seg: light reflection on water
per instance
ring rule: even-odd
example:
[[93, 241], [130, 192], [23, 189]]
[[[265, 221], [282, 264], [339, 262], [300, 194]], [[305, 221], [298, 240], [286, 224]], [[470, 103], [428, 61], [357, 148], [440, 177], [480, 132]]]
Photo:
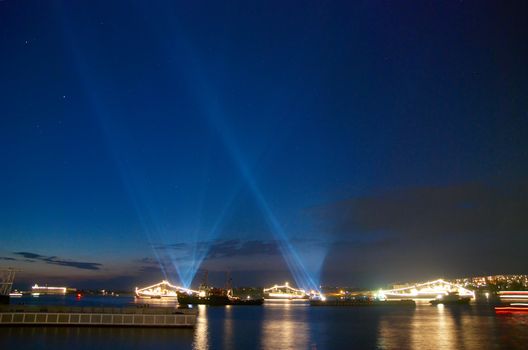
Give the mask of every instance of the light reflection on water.
[[426, 346], [428, 347], [445, 349], [452, 348], [456, 343], [454, 339], [455, 332], [453, 318], [446, 316], [446, 311], [444, 305], [441, 304], [437, 306], [425, 305], [417, 307], [429, 308], [432, 312], [432, 317], [425, 317], [423, 313], [414, 314], [411, 320], [412, 328], [410, 334], [411, 342], [410, 344], [412, 349], [422, 349]]
[[489, 306], [479, 306], [475, 305], [469, 306], [460, 305], [448, 307], [443, 305], [433, 306], [422, 304], [418, 304], [415, 311], [410, 315], [405, 316], [398, 313], [381, 315], [379, 323], [379, 330], [377, 342], [377, 348], [384, 349], [475, 349], [502, 348], [523, 348], [520, 341], [515, 342], [516, 337], [521, 338], [525, 343], [528, 339], [528, 327], [523, 330], [512, 327], [503, 327], [503, 339], [497, 338], [497, 330], [503, 326], [505, 321], [524, 322], [522, 318], [509, 318], [502, 319], [494, 315]]
[[306, 318], [307, 307], [300, 307], [290, 302], [286, 302], [281, 305], [268, 306], [264, 311], [264, 321], [262, 325], [261, 349], [289, 349], [298, 348], [307, 349], [309, 340], [309, 324]]
[[234, 331], [232, 311], [232, 306], [229, 305], [225, 307], [225, 312], [224, 329], [223, 344], [224, 348], [232, 348], [234, 344]]
[[208, 323], [208, 318], [203, 316], [206, 312], [206, 305], [197, 305], [199, 317], [197, 317], [194, 336], [194, 348], [200, 350], [209, 348], [209, 343], [208, 338], [209, 334]]

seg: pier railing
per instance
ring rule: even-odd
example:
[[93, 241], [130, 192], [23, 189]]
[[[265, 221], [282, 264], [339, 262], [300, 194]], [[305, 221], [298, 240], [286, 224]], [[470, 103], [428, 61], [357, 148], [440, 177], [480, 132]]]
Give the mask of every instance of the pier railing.
[[196, 322], [196, 311], [187, 309], [183, 309], [156, 307], [151, 308], [127, 307], [122, 308], [104, 307], [78, 307], [56, 306], [14, 306], [0, 307], [0, 325], [43, 325], [50, 326], [57, 325], [80, 326], [132, 326], [143, 327], [147, 326], [156, 327], [193, 327]]

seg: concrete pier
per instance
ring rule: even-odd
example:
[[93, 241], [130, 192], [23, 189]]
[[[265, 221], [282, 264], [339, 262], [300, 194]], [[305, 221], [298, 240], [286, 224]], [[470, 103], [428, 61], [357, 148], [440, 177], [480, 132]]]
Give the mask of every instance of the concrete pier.
[[126, 307], [118, 308], [96, 307], [76, 307], [54, 306], [20, 306], [13, 305], [9, 306], [0, 306], [0, 326], [24, 326], [87, 326], [98, 327], [103, 326], [126, 327], [194, 327], [196, 322], [197, 311], [188, 309], [179, 309], [168, 307]]

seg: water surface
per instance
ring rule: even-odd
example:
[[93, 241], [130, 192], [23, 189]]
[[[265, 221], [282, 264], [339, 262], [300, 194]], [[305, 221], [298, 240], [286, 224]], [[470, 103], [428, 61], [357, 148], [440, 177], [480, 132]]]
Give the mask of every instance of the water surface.
[[[79, 327], [0, 327], [0, 349], [102, 349], [136, 348], [141, 349], [360, 349], [521, 349], [528, 347], [528, 316], [496, 316], [489, 305], [478, 305], [446, 307], [418, 304], [416, 308], [384, 307], [371, 308], [333, 307], [312, 307], [302, 302], [268, 302], [263, 306], [252, 306], [198, 307], [199, 314], [196, 329], [105, 328]], [[44, 296], [39, 298], [25, 297], [13, 301], [13, 303], [94, 306], [104, 305], [111, 306], [134, 304], [133, 297], [84, 297], [78, 300], [73, 296], [61, 297]]]

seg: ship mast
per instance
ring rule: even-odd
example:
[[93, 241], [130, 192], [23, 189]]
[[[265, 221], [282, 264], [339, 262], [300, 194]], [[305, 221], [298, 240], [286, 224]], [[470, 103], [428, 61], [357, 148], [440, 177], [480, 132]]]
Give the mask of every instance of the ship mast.
[[226, 273], [226, 283], [225, 287], [227, 294], [229, 297], [233, 296], [232, 283], [231, 273], [232, 272], [228, 271]]
[[199, 288], [199, 290], [205, 290], [209, 289], [208, 282], [208, 270], [205, 270], [204, 273], [202, 280], [202, 282]]

